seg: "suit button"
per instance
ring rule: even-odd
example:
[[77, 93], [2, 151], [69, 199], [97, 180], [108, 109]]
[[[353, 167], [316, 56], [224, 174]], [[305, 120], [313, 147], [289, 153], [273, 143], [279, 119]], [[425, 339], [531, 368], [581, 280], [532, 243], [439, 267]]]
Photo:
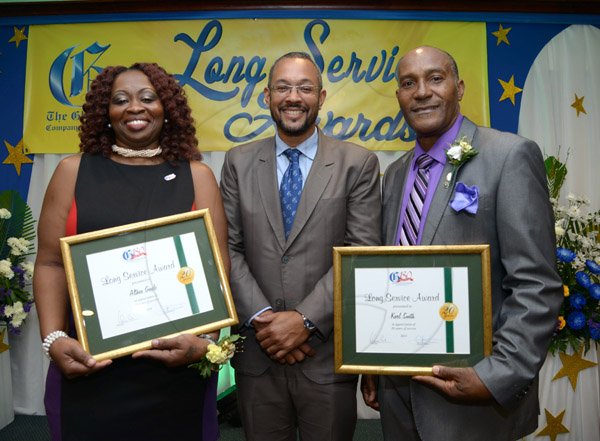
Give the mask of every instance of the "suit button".
[[289, 256], [285, 255], [284, 255], [281, 260], [283, 264], [287, 264], [289, 262], [290, 258]]
[[282, 299], [276, 299], [275, 304], [275, 305], [277, 308], [281, 308], [283, 304], [283, 303]]

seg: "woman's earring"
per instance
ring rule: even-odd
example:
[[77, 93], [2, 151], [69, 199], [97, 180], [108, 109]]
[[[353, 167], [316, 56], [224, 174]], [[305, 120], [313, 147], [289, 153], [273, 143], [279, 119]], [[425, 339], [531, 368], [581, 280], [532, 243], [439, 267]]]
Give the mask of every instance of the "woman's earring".
[[166, 117], [164, 120], [165, 125], [167, 122], [168, 124], [168, 120]]
[[108, 124], [108, 128], [112, 128], [112, 126], [109, 122]]

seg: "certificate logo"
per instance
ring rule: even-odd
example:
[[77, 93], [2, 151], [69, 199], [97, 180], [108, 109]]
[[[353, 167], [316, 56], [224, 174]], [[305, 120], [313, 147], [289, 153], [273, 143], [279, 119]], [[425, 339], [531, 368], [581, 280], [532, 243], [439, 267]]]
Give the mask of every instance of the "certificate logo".
[[440, 317], [445, 321], [454, 321], [458, 315], [459, 309], [454, 303], [448, 302], [443, 304], [440, 308], [439, 313]]
[[413, 282], [414, 280], [412, 273], [412, 271], [394, 271], [389, 274], [389, 281], [393, 283], [394, 284], [403, 284]]
[[132, 261], [146, 256], [146, 251], [145, 247], [141, 246], [130, 249], [129, 249], [123, 252], [122, 256], [125, 261]]
[[194, 268], [189, 267], [185, 266], [187, 267], [182, 267], [178, 272], [177, 277], [180, 283], [185, 284], [189, 284], [193, 281], [195, 273], [193, 269]]

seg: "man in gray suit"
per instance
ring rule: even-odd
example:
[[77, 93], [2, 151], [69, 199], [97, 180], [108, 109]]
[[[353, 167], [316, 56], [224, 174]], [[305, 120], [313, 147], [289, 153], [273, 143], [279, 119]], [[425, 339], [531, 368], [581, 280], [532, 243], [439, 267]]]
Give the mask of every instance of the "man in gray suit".
[[[434, 47], [420, 47], [409, 52], [399, 61], [397, 98], [405, 119], [417, 135], [416, 147], [389, 166], [383, 179], [383, 242], [389, 245], [417, 245], [490, 244], [491, 250], [493, 334], [493, 354], [471, 367], [457, 368], [434, 366], [432, 376], [408, 377], [378, 377], [364, 376], [361, 386], [366, 404], [380, 409], [385, 440], [516, 440], [536, 430], [538, 414], [538, 372], [544, 361], [562, 299], [561, 281], [555, 269], [554, 253], [555, 247], [554, 226], [542, 156], [538, 147], [534, 142], [515, 135], [477, 126], [460, 114], [459, 106], [465, 87], [453, 57]], [[422, 154], [433, 158], [424, 184], [416, 167]], [[461, 140], [465, 149], [454, 148], [453, 165], [445, 154], [450, 145]], [[426, 187], [424, 199], [415, 203], [412, 188]]]
[[333, 351], [333, 300], [332, 247], [348, 245], [378, 245], [380, 240], [380, 193], [378, 160], [374, 154], [358, 146], [329, 138], [317, 129], [316, 119], [326, 95], [318, 68], [308, 54], [295, 52], [280, 57], [270, 70], [267, 87], [264, 92], [276, 129], [276, 136], [231, 149], [226, 155], [222, 173], [221, 189], [229, 225], [229, 245], [231, 261], [231, 287], [241, 325], [238, 331], [245, 336], [244, 351], [234, 358], [239, 405], [247, 441], [294, 440], [299, 430], [303, 441], [352, 440], [356, 420], [356, 376], [334, 374]]

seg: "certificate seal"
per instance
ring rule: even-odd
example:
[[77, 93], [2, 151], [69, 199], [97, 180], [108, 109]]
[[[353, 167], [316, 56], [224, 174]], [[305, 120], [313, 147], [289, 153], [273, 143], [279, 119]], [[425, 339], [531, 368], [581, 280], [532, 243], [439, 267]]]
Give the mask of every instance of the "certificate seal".
[[439, 310], [439, 314], [441, 318], [445, 321], [454, 321], [458, 315], [459, 309], [454, 303], [448, 302], [442, 305]]
[[192, 283], [195, 273], [193, 269], [193, 268], [185, 266], [186, 267], [183, 267], [178, 271], [177, 278], [179, 282], [186, 285]]

